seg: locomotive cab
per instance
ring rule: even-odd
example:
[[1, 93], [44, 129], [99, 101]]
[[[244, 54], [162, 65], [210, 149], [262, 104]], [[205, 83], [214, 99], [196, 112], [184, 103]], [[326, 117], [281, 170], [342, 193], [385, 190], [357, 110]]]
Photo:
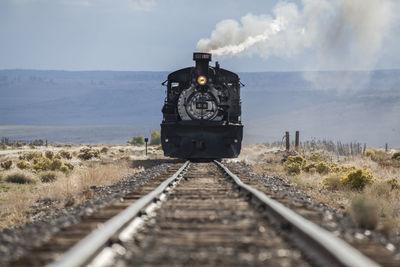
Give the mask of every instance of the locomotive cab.
[[167, 96], [162, 110], [163, 114], [163, 120], [161, 124], [161, 139], [163, 151], [165, 156], [188, 159], [202, 159], [235, 158], [240, 154], [243, 131], [243, 126], [241, 122], [240, 80], [237, 74], [221, 68], [217, 61], [215, 67], [208, 66], [212, 55], [208, 53], [193, 53], [193, 59], [196, 63], [194, 67], [186, 68], [170, 73], [166, 82], [167, 90]]

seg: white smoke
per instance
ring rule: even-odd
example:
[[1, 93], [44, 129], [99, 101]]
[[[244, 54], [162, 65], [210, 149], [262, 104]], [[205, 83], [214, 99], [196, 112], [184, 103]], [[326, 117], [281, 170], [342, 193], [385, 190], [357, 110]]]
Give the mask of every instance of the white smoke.
[[225, 56], [243, 54], [257, 54], [266, 59], [271, 55], [289, 58], [294, 56], [306, 49], [315, 52], [316, 63], [312, 66], [304, 66], [318, 70], [371, 70], [375, 65], [382, 47], [382, 42], [389, 32], [391, 23], [395, 17], [392, 0], [303, 0], [301, 8], [294, 3], [281, 2], [276, 5], [272, 15], [258, 15], [248, 14], [240, 19], [240, 22], [233, 20], [224, 20], [217, 24], [209, 39], [201, 39], [196, 46], [200, 51], [209, 52], [216, 56]]

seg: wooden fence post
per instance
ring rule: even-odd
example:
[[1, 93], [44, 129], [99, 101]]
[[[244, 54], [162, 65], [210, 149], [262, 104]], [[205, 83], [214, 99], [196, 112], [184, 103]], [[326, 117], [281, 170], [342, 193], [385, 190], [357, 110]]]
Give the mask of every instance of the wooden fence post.
[[286, 151], [289, 152], [290, 148], [289, 131], [288, 133], [288, 130], [285, 134], [286, 144]]
[[296, 131], [295, 136], [295, 147], [296, 151], [299, 151], [299, 131]]
[[388, 144], [386, 142], [385, 147], [385, 152], [388, 152]]

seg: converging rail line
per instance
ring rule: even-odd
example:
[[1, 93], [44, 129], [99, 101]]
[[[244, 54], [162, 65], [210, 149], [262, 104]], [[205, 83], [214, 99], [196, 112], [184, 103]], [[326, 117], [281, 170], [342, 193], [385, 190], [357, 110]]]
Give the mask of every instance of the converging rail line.
[[[126, 196], [124, 202], [113, 204], [90, 219], [71, 227], [63, 236], [55, 237], [41, 248], [13, 263], [12, 266], [23, 265], [78, 266], [90, 265], [97, 266], [116, 265], [120, 266], [161, 265], [209, 265], [230, 266], [234, 265], [307, 266], [313, 265], [324, 266], [379, 266], [356, 249], [257, 190], [245, 183], [218, 161], [206, 163], [194, 163], [186, 162], [181, 166], [176, 166], [164, 177], [152, 181], [142, 189], [142, 193], [134, 192]], [[90, 228], [92, 232], [83, 238], [80, 234], [82, 227]]]

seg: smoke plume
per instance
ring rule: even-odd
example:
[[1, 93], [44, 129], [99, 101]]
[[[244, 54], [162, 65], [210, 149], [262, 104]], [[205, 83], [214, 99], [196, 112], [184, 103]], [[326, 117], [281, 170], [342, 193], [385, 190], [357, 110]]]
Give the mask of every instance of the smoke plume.
[[201, 39], [196, 46], [200, 51], [209, 52], [218, 57], [245, 54], [256, 54], [264, 58], [268, 58], [272, 55], [280, 57], [291, 58], [306, 49], [315, 52], [315, 66], [303, 66], [309, 69], [322, 70], [371, 70], [375, 65], [382, 47], [382, 43], [389, 31], [394, 15], [392, 0], [303, 0], [301, 8], [294, 3], [281, 2], [276, 5], [271, 15], [259, 15], [247, 14], [238, 21], [234, 20], [225, 20], [218, 23], [208, 39]]

